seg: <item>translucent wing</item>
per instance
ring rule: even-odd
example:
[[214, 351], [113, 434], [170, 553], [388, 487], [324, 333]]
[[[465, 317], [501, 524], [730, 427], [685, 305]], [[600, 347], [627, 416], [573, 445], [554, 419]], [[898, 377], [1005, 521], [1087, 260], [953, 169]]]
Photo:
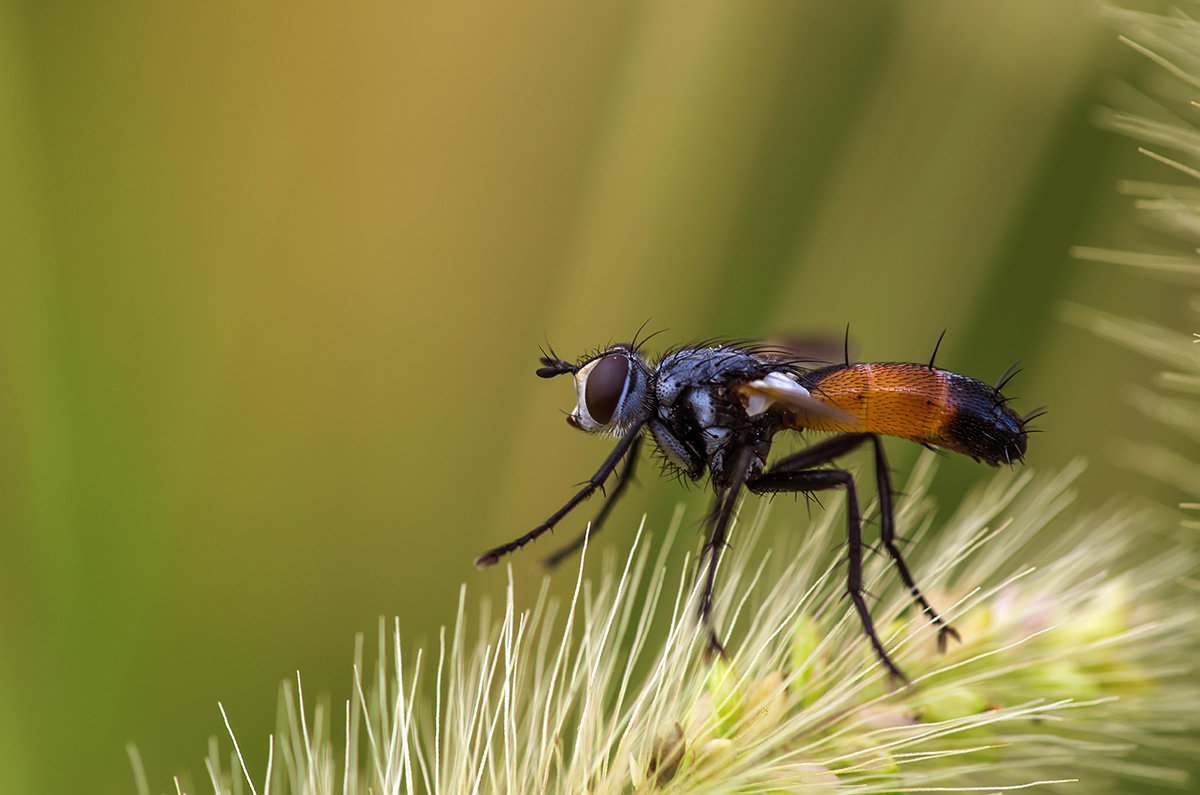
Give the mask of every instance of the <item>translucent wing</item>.
[[855, 352], [850, 340], [838, 335], [816, 332], [777, 334], [761, 344], [761, 355], [784, 361], [814, 365], [822, 365], [839, 363], [849, 360]]

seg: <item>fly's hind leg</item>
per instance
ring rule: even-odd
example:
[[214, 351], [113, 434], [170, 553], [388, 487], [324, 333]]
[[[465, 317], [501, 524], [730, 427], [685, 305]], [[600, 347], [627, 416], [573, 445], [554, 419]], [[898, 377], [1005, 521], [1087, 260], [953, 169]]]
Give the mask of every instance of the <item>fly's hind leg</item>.
[[857, 612], [863, 629], [876, 655], [891, 677], [905, 684], [910, 682], [890, 657], [879, 639], [863, 594], [861, 518], [854, 480], [849, 471], [834, 469], [812, 469], [796, 471], [780, 471], [777, 467], [746, 482], [747, 488], [756, 493], [803, 493], [841, 487], [847, 490], [847, 538], [848, 556], [847, 593]]
[[880, 504], [880, 531], [881, 541], [895, 565], [903, 582], [922, 611], [938, 629], [938, 649], [944, 653], [950, 639], [961, 641], [959, 633], [936, 612], [917, 586], [896, 542], [893, 502], [889, 471], [880, 438], [876, 435], [870, 434], [874, 447], [874, 452], [878, 497]]
[[940, 617], [917, 586], [898, 546], [895, 527], [893, 494], [888, 467], [880, 437], [870, 433], [847, 433], [836, 436], [781, 459], [771, 470], [775, 473], [804, 471], [828, 463], [870, 440], [874, 448], [874, 462], [880, 511], [880, 540], [897, 569], [902, 581], [921, 610], [938, 629], [938, 648], [944, 652], [949, 639], [960, 640], [959, 633]]

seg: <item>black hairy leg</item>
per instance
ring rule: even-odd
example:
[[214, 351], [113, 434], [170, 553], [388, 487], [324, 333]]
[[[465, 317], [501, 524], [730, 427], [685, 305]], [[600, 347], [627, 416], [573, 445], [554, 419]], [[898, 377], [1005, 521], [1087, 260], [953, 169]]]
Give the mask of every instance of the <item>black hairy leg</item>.
[[847, 490], [847, 546], [848, 552], [847, 593], [857, 612], [863, 629], [877, 657], [892, 677], [905, 684], [910, 682], [887, 653], [878, 637], [864, 597], [862, 569], [862, 552], [863, 548], [860, 511], [853, 477], [848, 471], [836, 469], [812, 469], [796, 471], [779, 471], [777, 467], [747, 482], [747, 488], [756, 493], [788, 493], [809, 492], [841, 487]]
[[509, 542], [493, 548], [479, 556], [475, 561], [475, 565], [480, 568], [486, 568], [495, 564], [504, 556], [521, 548], [555, 526], [564, 517], [579, 504], [591, 496], [608, 479], [622, 459], [637, 442], [644, 423], [630, 428], [597, 471], [570, 500], [543, 523], [527, 533]]
[[593, 538], [600, 529], [618, 500], [633, 477], [642, 441], [639, 433], [625, 455], [623, 468], [617, 473], [617, 482], [613, 489], [606, 495], [604, 503], [591, 522], [589, 526], [570, 542], [546, 557], [543, 561], [544, 566], [550, 570], [581, 548], [588, 538]]
[[894, 505], [890, 474], [881, 439], [877, 434], [863, 433], [847, 433], [833, 437], [779, 460], [772, 469], [772, 473], [804, 471], [828, 463], [869, 441], [873, 444], [876, 485], [880, 509], [880, 540], [897, 569], [902, 581], [916, 603], [938, 630], [938, 648], [944, 653], [949, 639], [960, 640], [959, 633], [941, 618], [928, 601], [917, 585], [898, 545], [894, 514]]
[[725, 546], [729, 527], [741, 488], [745, 484], [753, 452], [747, 447], [735, 453], [734, 464], [730, 471], [729, 485], [718, 496], [712, 516], [712, 528], [702, 556], [701, 571], [704, 579], [699, 608], [699, 618], [708, 635], [708, 647], [707, 652], [709, 657], [726, 657], [725, 650], [718, 638], [712, 619], [712, 604], [716, 573], [720, 556]]

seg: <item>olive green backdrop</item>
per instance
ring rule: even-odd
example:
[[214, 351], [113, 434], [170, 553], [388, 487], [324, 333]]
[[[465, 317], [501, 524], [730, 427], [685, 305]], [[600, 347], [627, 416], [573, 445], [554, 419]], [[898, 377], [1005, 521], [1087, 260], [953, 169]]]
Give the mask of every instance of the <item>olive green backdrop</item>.
[[[1050, 406], [1028, 458], [1039, 469], [1089, 455], [1085, 500], [1123, 488], [1171, 503], [1180, 496], [1120, 467], [1110, 454], [1117, 436], [1163, 437], [1122, 402], [1120, 384], [1147, 379], [1152, 366], [1057, 319], [1062, 299], [1185, 327], [1181, 295], [1109, 266], [1071, 260], [1070, 245], [1143, 246], [1147, 241], [1112, 188], [1119, 177], [1170, 176], [1089, 119], [1094, 106], [1132, 95], [1119, 81], [1149, 70], [1083, 2], [801, 2], [406, 2], [0, 2], [0, 792], [132, 792], [125, 742], [136, 741], [156, 792], [185, 770], [201, 784], [206, 737], [223, 732], [215, 702], [225, 703], [251, 759], [263, 760], [279, 681], [301, 669], [308, 692], [347, 697], [354, 635], [395, 614], [414, 645], [435, 640], [465, 580], [475, 595], [500, 592], [503, 571], [475, 572], [473, 555], [540, 522], [602, 460], [610, 444], [569, 430], [559, 413], [572, 405], [569, 384], [535, 379], [537, 347], [547, 339], [566, 357], [649, 328], [668, 328], [650, 347], [705, 337], [849, 329], [861, 359], [924, 361], [944, 328], [939, 364], [991, 381], [1016, 358], [1027, 368], [1010, 386], [1020, 409]], [[699, 516], [704, 492], [659, 481], [649, 466], [603, 540], [623, 544], [642, 513], [663, 524], [680, 498]], [[969, 460], [946, 459], [940, 481], [947, 502], [987, 473]], [[512, 561], [533, 592], [537, 554]], [[900, 469], [913, 454], [900, 442], [890, 447]]]

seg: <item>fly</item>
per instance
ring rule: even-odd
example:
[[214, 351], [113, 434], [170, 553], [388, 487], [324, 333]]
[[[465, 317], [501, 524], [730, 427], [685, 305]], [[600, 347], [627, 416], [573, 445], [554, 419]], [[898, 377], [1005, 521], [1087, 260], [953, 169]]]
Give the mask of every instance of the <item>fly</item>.
[[[741, 489], [757, 494], [808, 493], [841, 487], [847, 492], [847, 592], [876, 656], [892, 677], [908, 682], [879, 640], [864, 597], [862, 566], [862, 523], [854, 478], [849, 471], [832, 465], [838, 458], [865, 444], [872, 448], [880, 512], [880, 540], [917, 605], [938, 629], [939, 649], [960, 635], [938, 615], [917, 586], [897, 544], [892, 488], [881, 436], [893, 436], [964, 454], [993, 466], [1024, 460], [1030, 419], [1016, 415], [1001, 391], [1014, 372], [1009, 372], [995, 386], [927, 364], [895, 362], [849, 363], [809, 369], [795, 354], [765, 345], [723, 343], [676, 348], [651, 365], [635, 343], [614, 345], [571, 364], [550, 352], [540, 359], [539, 378], [573, 375], [577, 402], [566, 421], [576, 429], [618, 437], [617, 444], [599, 469], [568, 502], [535, 529], [476, 558], [476, 566], [486, 568], [550, 530], [616, 473], [617, 481], [589, 527], [594, 536], [631, 479], [643, 440], [650, 439], [673, 470], [695, 481], [708, 475], [716, 496], [701, 564], [703, 586], [698, 616], [707, 633], [711, 653], [725, 654], [712, 623], [712, 601], [717, 565]], [[788, 431], [834, 431], [834, 436], [767, 464], [774, 435]], [[546, 559], [552, 566], [582, 546], [584, 534]]]

